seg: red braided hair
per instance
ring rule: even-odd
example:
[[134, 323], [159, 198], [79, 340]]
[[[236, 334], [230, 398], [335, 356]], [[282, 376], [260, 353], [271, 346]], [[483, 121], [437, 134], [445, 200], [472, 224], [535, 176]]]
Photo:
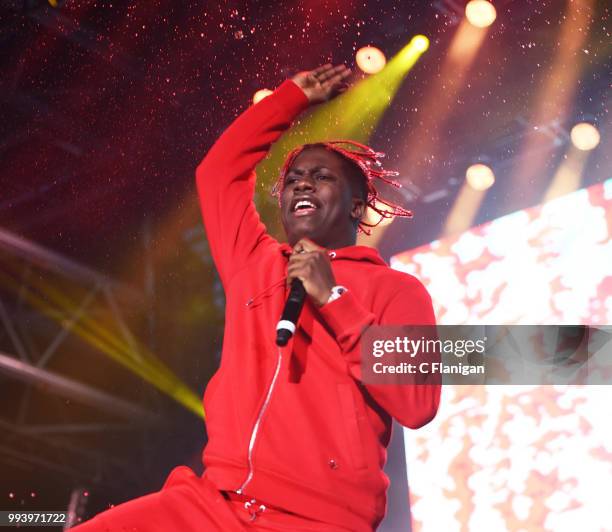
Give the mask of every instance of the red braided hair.
[[[337, 153], [357, 165], [365, 179], [366, 191], [366, 206], [381, 216], [374, 225], [362, 220], [358, 224], [358, 230], [367, 234], [371, 234], [370, 228], [376, 227], [385, 219], [397, 217], [412, 218], [413, 212], [380, 197], [374, 183], [374, 179], [378, 179], [397, 188], [401, 188], [401, 184], [389, 177], [397, 176], [398, 172], [383, 169], [380, 160], [386, 154], [374, 150], [366, 145], [350, 140], [332, 140], [304, 145], [294, 149], [288, 155], [282, 167], [279, 178], [272, 190], [272, 194], [280, 198], [280, 193], [283, 188], [286, 174], [296, 158], [304, 149], [316, 147], [323, 147]], [[379, 207], [380, 203], [388, 208]]]

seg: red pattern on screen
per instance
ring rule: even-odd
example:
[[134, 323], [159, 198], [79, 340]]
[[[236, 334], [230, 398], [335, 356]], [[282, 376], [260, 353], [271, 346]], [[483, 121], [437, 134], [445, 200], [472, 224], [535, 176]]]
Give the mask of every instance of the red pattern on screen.
[[[610, 386], [445, 386], [440, 411], [434, 422], [416, 432], [405, 430], [405, 439], [413, 530], [420, 532], [446, 530], [549, 531], [609, 530], [609, 497], [602, 488], [612, 477], [612, 390]], [[612, 180], [541, 205], [515, 213], [466, 232], [392, 257], [392, 266], [417, 276], [431, 292], [439, 324], [586, 324], [595, 326], [612, 324]], [[604, 378], [612, 383], [612, 374], [603, 372]]]

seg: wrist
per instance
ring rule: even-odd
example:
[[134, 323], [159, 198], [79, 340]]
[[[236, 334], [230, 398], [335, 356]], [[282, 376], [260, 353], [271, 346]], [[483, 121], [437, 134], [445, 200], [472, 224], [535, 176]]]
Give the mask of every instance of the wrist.
[[294, 77], [290, 79], [302, 92], [307, 99], [308, 99], [309, 103], [311, 103], [311, 97], [308, 90], [307, 89], [303, 84], [301, 79], [297, 76]]
[[322, 292], [320, 296], [315, 299], [313, 296], [313, 299], [317, 307], [321, 307], [325, 305], [328, 301], [331, 296], [332, 292], [331, 289], [334, 287], [331, 287]]

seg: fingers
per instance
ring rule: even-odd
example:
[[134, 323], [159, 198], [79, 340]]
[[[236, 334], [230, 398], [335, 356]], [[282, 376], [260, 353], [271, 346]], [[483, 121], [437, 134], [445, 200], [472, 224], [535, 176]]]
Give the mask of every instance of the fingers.
[[301, 280], [302, 282], [306, 281], [307, 276], [309, 271], [309, 262], [304, 254], [298, 254], [296, 255], [292, 255], [290, 258], [287, 269], [287, 281], [286, 283], [288, 287], [290, 286], [292, 281], [296, 278]]
[[287, 284], [290, 284], [292, 279], [296, 277], [303, 279], [298, 275], [296, 275], [297, 272], [304, 273], [304, 269], [308, 267], [313, 259], [313, 252], [308, 253], [299, 253], [291, 255], [289, 259], [287, 273]]
[[319, 246], [311, 240], [307, 238], [301, 238], [295, 245], [293, 249], [294, 253], [308, 252], [315, 251], [321, 251], [325, 249]]
[[345, 70], [337, 74], [336, 77], [338, 77], [340, 81], [344, 81], [350, 77], [352, 73], [352, 70], [349, 68], [345, 68]]
[[336, 74], [323, 83], [329, 86], [332, 87], [342, 84], [351, 74], [351, 71], [347, 69]]
[[326, 64], [321, 66], [311, 71], [311, 75], [312, 74], [318, 77], [319, 76], [323, 74], [327, 71], [333, 68], [333, 65], [329, 63]]
[[312, 261], [317, 259], [313, 256], [325, 251], [325, 249], [319, 246], [311, 240], [307, 238], [302, 238], [297, 242], [293, 248], [293, 251], [289, 259], [288, 267], [287, 284], [290, 285], [293, 278], [299, 278], [304, 282], [304, 276], [312, 265]]
[[346, 79], [351, 75], [351, 70], [343, 64], [335, 66], [330, 64], [326, 64], [310, 72], [310, 76], [314, 77], [320, 84], [333, 84]]
[[319, 80], [323, 87], [330, 88], [336, 87], [343, 83], [351, 74], [351, 70], [343, 66], [342, 70], [335, 71], [324, 80], [322, 82], [319, 77]]
[[351, 70], [347, 68], [344, 64], [334, 66], [329, 63], [310, 71], [306, 71], [296, 74], [292, 79], [304, 92], [310, 103], [315, 104], [327, 101], [338, 94], [344, 92], [349, 88], [349, 84], [345, 81], [351, 74]]
[[287, 284], [290, 285], [293, 278], [298, 278], [305, 282], [312, 274], [314, 270], [321, 267], [315, 252], [310, 252], [308, 253], [294, 254], [289, 259], [287, 270]]
[[325, 81], [320, 82], [323, 88], [330, 94], [338, 94], [346, 91], [350, 87], [346, 81], [352, 73], [350, 69], [343, 65], [341, 65], [329, 71], [324, 75], [328, 76]]
[[289, 287], [293, 279], [300, 279], [304, 286], [306, 292], [310, 298], [316, 305], [321, 306], [327, 302], [330, 296], [332, 287], [337, 284], [332, 270], [330, 260], [324, 250], [318, 249], [313, 251], [307, 251], [295, 252], [290, 256], [287, 268], [287, 283]]
[[298, 256], [292, 257], [288, 264], [287, 269], [287, 274], [289, 278], [294, 277], [298, 277], [297, 273], [306, 273], [303, 271], [310, 266], [311, 257], [304, 257], [300, 255]]
[[322, 84], [340, 75], [344, 72], [351, 71], [343, 64], [332, 67], [326, 69], [320, 73], [317, 74], [317, 78]]

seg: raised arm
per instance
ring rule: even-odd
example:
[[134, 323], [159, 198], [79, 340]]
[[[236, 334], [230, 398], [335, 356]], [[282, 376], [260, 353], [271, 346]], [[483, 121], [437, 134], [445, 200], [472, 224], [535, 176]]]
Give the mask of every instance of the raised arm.
[[256, 210], [253, 200], [255, 181], [254, 168], [267, 154], [271, 146], [290, 125], [297, 115], [310, 105], [328, 100], [346, 88], [344, 82], [350, 71], [343, 66], [325, 65], [310, 72], [302, 72], [285, 82], [272, 94], [240, 115], [221, 136], [206, 155], [196, 172], [196, 180], [204, 222], [213, 258], [220, 274], [223, 283], [226, 288], [234, 274], [246, 264], [258, 250], [267, 245], [271, 245], [275, 242], [268, 234]]

